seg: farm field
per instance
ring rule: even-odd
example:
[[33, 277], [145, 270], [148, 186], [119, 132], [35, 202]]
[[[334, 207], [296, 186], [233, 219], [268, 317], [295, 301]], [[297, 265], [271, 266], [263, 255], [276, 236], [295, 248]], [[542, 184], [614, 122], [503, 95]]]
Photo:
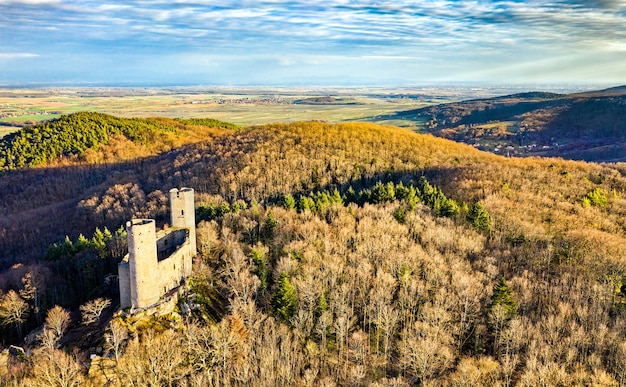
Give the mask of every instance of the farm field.
[[[300, 88], [222, 87], [210, 88], [190, 87], [170, 88], [47, 88], [25, 89], [0, 89], [0, 126], [0, 137], [20, 127], [80, 111], [94, 111], [124, 117], [153, 117], [188, 118], [209, 117], [234, 123], [242, 126], [278, 122], [288, 122], [317, 120], [331, 122], [365, 121], [404, 127], [415, 127], [415, 120], [388, 118], [394, 113], [406, 110], [417, 109], [435, 104], [504, 94], [511, 90], [464, 88], [323, 88], [310, 89]], [[320, 97], [329, 98], [333, 101], [328, 103], [308, 102]]]

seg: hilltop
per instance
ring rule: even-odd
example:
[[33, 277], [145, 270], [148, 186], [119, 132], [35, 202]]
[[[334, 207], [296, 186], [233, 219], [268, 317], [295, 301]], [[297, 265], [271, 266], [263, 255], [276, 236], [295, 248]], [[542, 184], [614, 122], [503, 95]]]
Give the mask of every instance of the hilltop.
[[68, 115], [25, 128], [0, 138], [0, 169], [9, 170], [26, 167], [46, 166], [54, 164], [83, 162], [87, 163], [114, 162], [157, 154], [187, 143], [195, 142], [223, 134], [225, 130], [237, 129], [237, 125], [209, 119], [168, 119], [164, 118], [132, 119], [122, 118], [95, 112], [81, 112]]
[[471, 144], [481, 149], [505, 155], [528, 156], [556, 156], [565, 158], [592, 161], [626, 161], [626, 130], [623, 119], [626, 114], [626, 87], [622, 86], [604, 90], [566, 95], [540, 92], [524, 93], [492, 98], [466, 101], [439, 105], [396, 113], [385, 118], [411, 120], [420, 124], [423, 131], [442, 137]]
[[[165, 192], [172, 187], [192, 187], [197, 193], [198, 243], [200, 254], [190, 286], [195, 310], [184, 323], [173, 316], [135, 326], [123, 315], [91, 337], [92, 346], [103, 348], [114, 357], [105, 371], [122, 385], [133, 379], [155, 384], [182, 383], [247, 385], [360, 384], [401, 385], [434, 384], [608, 385], [626, 382], [622, 365], [625, 354], [626, 256], [626, 166], [537, 158], [506, 158], [451, 141], [398, 128], [362, 123], [300, 122], [249, 127], [145, 157], [115, 163], [56, 165], [10, 171], [0, 176], [0, 226], [4, 292], [21, 289], [28, 271], [41, 275], [38, 313], [32, 307], [23, 327], [35, 327], [47, 309], [58, 302], [69, 309], [96, 297], [115, 298], [109, 275], [124, 251], [123, 234], [117, 227], [131, 217], [153, 217], [161, 227], [167, 222]], [[45, 369], [70, 369], [88, 356], [88, 348], [66, 342], [61, 349], [34, 347], [33, 363], [5, 380], [36, 381]], [[113, 328], [126, 330], [119, 346], [112, 345]], [[3, 342], [18, 332], [15, 325], [3, 326]], [[153, 374], [142, 373], [151, 364], [161, 364]], [[76, 378], [92, 378], [77, 368]]]

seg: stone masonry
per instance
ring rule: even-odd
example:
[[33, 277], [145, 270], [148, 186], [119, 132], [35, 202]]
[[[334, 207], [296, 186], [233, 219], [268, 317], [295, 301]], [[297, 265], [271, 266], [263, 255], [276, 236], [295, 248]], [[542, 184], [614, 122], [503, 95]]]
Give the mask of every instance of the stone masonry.
[[124, 309], [130, 307], [132, 312], [147, 308], [157, 303], [165, 293], [181, 285], [191, 273], [192, 265], [192, 259], [196, 254], [196, 238], [195, 221], [194, 190], [189, 188], [173, 189], [169, 191], [171, 221], [171, 227], [157, 232], [154, 219], [134, 219], [127, 222], [126, 227], [129, 253], [118, 266], [120, 298], [120, 308]]

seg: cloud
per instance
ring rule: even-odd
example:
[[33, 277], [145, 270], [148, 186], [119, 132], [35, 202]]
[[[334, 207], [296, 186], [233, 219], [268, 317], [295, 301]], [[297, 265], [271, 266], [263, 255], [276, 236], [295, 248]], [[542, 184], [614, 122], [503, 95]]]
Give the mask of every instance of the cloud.
[[111, 0], [86, 2], [77, 0], [0, 0], [0, 36], [9, 37], [0, 41], [0, 52], [28, 51], [64, 55], [121, 55], [150, 56], [161, 53], [170, 55], [226, 55], [242, 58], [258, 58], [267, 53], [280, 53], [282, 67], [310, 66], [304, 57], [337, 58], [333, 63], [351, 63], [348, 58], [362, 58], [378, 69], [378, 64], [396, 62], [406, 66], [414, 61], [424, 75], [459, 67], [490, 69], [498, 63], [519, 62], [544, 57], [561, 57], [569, 53], [623, 52], [623, 43], [626, 39], [626, 1], [622, 0], [491, 0], [449, 0], [376, 2], [364, 0], [329, 0], [325, 2], [264, 0], [249, 1], [207, 0]]
[[[340, 46], [350, 49], [350, 43], [358, 46], [439, 45], [441, 40], [452, 46], [493, 39], [508, 39], [512, 42], [524, 43], [545, 42], [549, 38], [561, 40], [561, 44], [583, 39], [589, 41], [603, 38], [599, 34], [608, 30], [618, 37], [625, 37], [622, 26], [626, 16], [605, 11], [607, 4], [622, 3], [615, 1], [548, 2], [484, 1], [437, 1], [425, 2], [403, 1], [393, 4], [372, 5], [368, 2], [331, 1], [318, 5], [303, 2], [257, 1], [243, 7], [237, 3], [209, 1], [165, 2], [130, 1], [121, 3], [111, 1], [98, 3], [64, 2], [45, 0], [10, 0], [12, 4], [58, 4], [59, 8], [46, 10], [6, 10], [15, 22], [22, 20], [26, 29], [29, 21], [35, 29], [44, 25], [63, 24], [68, 35], [87, 38], [104, 34], [92, 34], [92, 20], [97, 19], [103, 32], [122, 39], [162, 39], [165, 44], [169, 35], [177, 38], [177, 43], [186, 43], [191, 46], [229, 46], [243, 40], [260, 44], [289, 43], [312, 47], [324, 45], [330, 48]], [[207, 31], [210, 41], [197, 41], [201, 31]], [[588, 3], [602, 4], [602, 8], [590, 7], [579, 9]], [[190, 31], [188, 39], [182, 39], [186, 31]], [[119, 29], [120, 24], [128, 25], [127, 29]], [[145, 35], [136, 35], [141, 30]]]
[[4, 53], [0, 52], [0, 60], [4, 60], [23, 59], [39, 57], [39, 55], [38, 54], [30, 53]]
[[50, 5], [59, 4], [62, 2], [59, 0], [0, 0], [0, 5], [5, 5], [3, 4], [10, 5]]

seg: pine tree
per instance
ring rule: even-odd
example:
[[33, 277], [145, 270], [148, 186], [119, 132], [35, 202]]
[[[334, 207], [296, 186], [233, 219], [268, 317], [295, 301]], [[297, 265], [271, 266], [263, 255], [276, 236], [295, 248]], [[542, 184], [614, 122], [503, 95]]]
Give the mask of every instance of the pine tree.
[[261, 283], [259, 289], [264, 292], [267, 288], [268, 282], [268, 268], [263, 250], [251, 249], [251, 255], [252, 259], [256, 267], [253, 272], [259, 279]]
[[286, 194], [288, 195], [285, 195], [282, 202], [282, 206], [286, 209], [289, 210], [294, 209], [296, 205], [296, 202], [294, 198], [291, 194]]
[[263, 241], [266, 242], [271, 241], [274, 237], [275, 231], [278, 223], [272, 211], [268, 211], [266, 217], [265, 221], [261, 230], [261, 236]]
[[499, 305], [503, 307], [506, 312], [506, 317], [510, 319], [517, 315], [517, 306], [516, 302], [512, 296], [512, 291], [504, 278], [501, 278], [499, 282], [494, 287], [492, 296], [491, 301], [490, 310]]
[[297, 309], [297, 297], [296, 292], [289, 280], [286, 272], [284, 270], [279, 276], [277, 289], [271, 300], [271, 304], [274, 310], [274, 313], [280, 318], [287, 323], [289, 323], [290, 318], [294, 315]]
[[319, 297], [317, 301], [317, 304], [315, 312], [315, 319], [319, 318], [322, 314], [324, 312], [328, 309], [328, 303], [326, 299], [325, 294], [326, 293], [322, 292]]
[[489, 214], [481, 203], [477, 202], [471, 208], [467, 215], [467, 219], [474, 228], [480, 231], [488, 231], [490, 228], [490, 224], [491, 222]]
[[100, 251], [104, 251], [106, 244], [104, 233], [97, 227], [96, 228], [92, 236], [91, 243], [96, 250]]

